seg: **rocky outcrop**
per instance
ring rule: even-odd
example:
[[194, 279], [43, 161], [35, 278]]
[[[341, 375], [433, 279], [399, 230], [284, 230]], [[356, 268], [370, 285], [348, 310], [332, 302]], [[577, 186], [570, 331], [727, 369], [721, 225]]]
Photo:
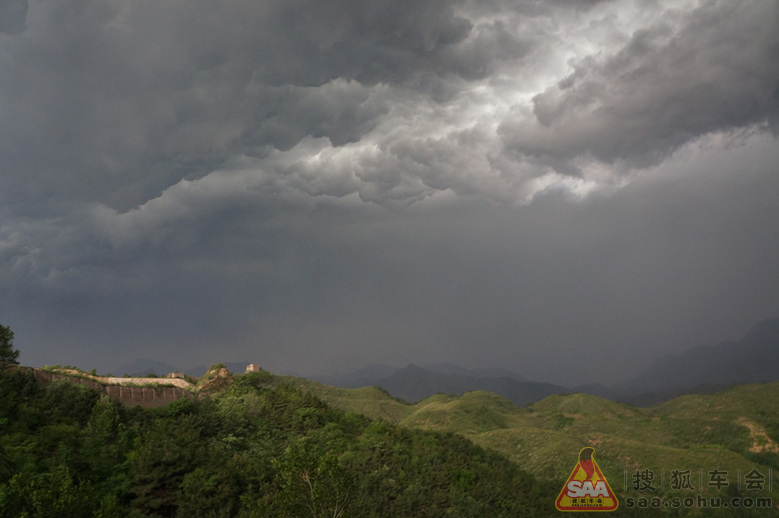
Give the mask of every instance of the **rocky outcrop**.
[[217, 392], [223, 390], [232, 381], [232, 376], [228, 370], [228, 369], [222, 366], [219, 366], [214, 368], [212, 367], [200, 380], [198, 384], [198, 391], [203, 394], [211, 392]]

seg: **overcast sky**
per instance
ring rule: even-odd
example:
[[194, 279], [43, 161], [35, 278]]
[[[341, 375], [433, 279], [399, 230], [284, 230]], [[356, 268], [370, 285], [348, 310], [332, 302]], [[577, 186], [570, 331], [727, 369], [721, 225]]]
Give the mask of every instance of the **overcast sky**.
[[776, 0], [733, 1], [431, 0], [0, 0], [0, 323], [11, 326], [25, 365], [70, 364], [105, 372], [137, 358], [150, 357], [182, 367], [248, 359], [274, 372], [323, 373], [374, 364], [453, 362], [468, 367], [505, 367], [532, 379], [569, 384], [626, 379], [660, 356], [702, 343], [739, 339], [760, 319], [779, 316], [779, 6]]

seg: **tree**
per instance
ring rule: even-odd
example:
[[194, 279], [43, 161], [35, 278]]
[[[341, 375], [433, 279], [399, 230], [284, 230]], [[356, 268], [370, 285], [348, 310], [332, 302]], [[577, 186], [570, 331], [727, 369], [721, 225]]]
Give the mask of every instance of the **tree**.
[[15, 365], [19, 363], [17, 359], [20, 351], [13, 349], [13, 344], [14, 334], [10, 327], [6, 326], [0, 324], [0, 366]]
[[350, 508], [356, 492], [356, 479], [351, 473], [341, 466], [337, 455], [330, 451], [324, 451], [327, 445], [312, 445], [303, 439], [289, 447], [282, 458], [275, 463], [278, 471], [276, 479], [280, 486], [280, 492], [277, 498], [277, 504], [286, 515], [316, 518], [328, 517], [337, 518], [351, 517]]

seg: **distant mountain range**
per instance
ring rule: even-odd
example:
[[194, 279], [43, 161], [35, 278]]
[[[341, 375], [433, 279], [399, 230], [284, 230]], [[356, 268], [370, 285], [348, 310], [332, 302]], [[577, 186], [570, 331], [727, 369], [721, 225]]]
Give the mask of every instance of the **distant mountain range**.
[[416, 402], [436, 393], [460, 394], [473, 390], [482, 390], [492, 392], [502, 396], [518, 405], [523, 406], [551, 394], [567, 393], [571, 391], [564, 387], [546, 383], [531, 382], [505, 375], [496, 377], [482, 376], [476, 376], [463, 373], [445, 373], [411, 364], [406, 367], [381, 380], [376, 384], [394, 396], [410, 402]]
[[679, 355], [670, 355], [657, 361], [628, 383], [612, 387], [596, 384], [571, 387], [528, 381], [520, 375], [503, 369], [470, 370], [451, 364], [437, 364], [420, 367], [412, 364], [400, 369], [384, 365], [375, 365], [351, 373], [309, 378], [332, 385], [347, 388], [366, 386], [379, 386], [393, 396], [413, 403], [437, 393], [462, 394], [468, 391], [479, 390], [493, 392], [521, 406], [537, 401], [551, 394], [583, 393], [641, 406], [651, 405], [690, 393], [706, 394], [715, 392], [729, 386], [746, 383], [767, 382], [779, 379], [779, 318], [765, 320], [754, 326], [740, 342], [727, 341], [717, 345], [702, 345], [694, 347]]
[[626, 388], [633, 392], [640, 391], [659, 391], [671, 388], [688, 389], [698, 386], [718, 385], [723, 386], [759, 382], [768, 382], [779, 379], [779, 318], [762, 321], [753, 327], [740, 342], [726, 341], [716, 345], [700, 345], [689, 349], [681, 354], [668, 356], [657, 361], [631, 381]]
[[[552, 394], [584, 393], [634, 405], [647, 406], [690, 393], [711, 393], [736, 384], [773, 381], [779, 379], [779, 318], [762, 321], [751, 329], [740, 342], [726, 341], [717, 345], [698, 345], [678, 355], [670, 355], [658, 360], [628, 383], [611, 387], [595, 384], [572, 387], [529, 381], [517, 373], [503, 369], [468, 369], [449, 363], [444, 363], [421, 366], [410, 364], [404, 368], [375, 364], [352, 372], [323, 376], [307, 376], [310, 379], [334, 386], [346, 388], [379, 386], [394, 397], [413, 403], [437, 393], [460, 394], [475, 390], [489, 391], [499, 395], [522, 407]], [[119, 375], [127, 373], [136, 377], [151, 374], [162, 375], [178, 369], [169, 364], [144, 358], [124, 366], [117, 371]], [[248, 362], [233, 362], [224, 364], [233, 372], [243, 372]], [[187, 374], [200, 377], [207, 370], [206, 366], [183, 370]]]

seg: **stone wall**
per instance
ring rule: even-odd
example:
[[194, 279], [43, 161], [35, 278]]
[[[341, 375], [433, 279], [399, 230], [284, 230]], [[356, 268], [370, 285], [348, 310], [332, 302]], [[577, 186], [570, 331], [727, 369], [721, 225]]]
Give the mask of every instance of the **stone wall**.
[[[107, 395], [125, 405], [130, 406], [140, 406], [146, 408], [161, 407], [182, 398], [195, 398], [193, 392], [179, 387], [159, 385], [155, 386], [126, 386], [100, 383], [92, 379], [36, 369], [32, 369], [36, 376], [42, 383], [48, 384], [57, 379], [63, 379], [76, 384], [85, 385]], [[172, 380], [160, 380], [161, 384]]]

